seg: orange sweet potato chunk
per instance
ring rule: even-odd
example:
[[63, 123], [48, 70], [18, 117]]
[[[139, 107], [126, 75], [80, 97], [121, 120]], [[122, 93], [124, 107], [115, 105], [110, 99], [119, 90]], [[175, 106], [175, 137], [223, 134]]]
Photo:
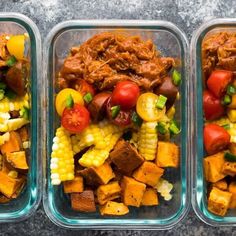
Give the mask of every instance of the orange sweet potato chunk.
[[100, 211], [101, 215], [102, 215], [119, 216], [124, 215], [129, 213], [129, 210], [127, 206], [122, 203], [120, 203], [112, 201], [108, 201], [104, 206], [100, 206]]
[[1, 146], [1, 153], [4, 154], [13, 152], [17, 152], [21, 150], [22, 144], [21, 138], [20, 137], [18, 133], [14, 131], [11, 131], [10, 134], [10, 139]]
[[83, 177], [79, 176], [77, 176], [72, 180], [63, 182], [64, 192], [67, 193], [79, 193], [84, 191]]
[[156, 190], [152, 188], [146, 188], [146, 189], [143, 196], [142, 200], [141, 205], [146, 206], [151, 206], [158, 205], [158, 201], [157, 190]]

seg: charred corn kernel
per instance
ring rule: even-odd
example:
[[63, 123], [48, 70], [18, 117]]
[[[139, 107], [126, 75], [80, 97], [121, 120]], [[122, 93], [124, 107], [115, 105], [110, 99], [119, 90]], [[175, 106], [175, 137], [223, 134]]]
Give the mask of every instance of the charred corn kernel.
[[51, 181], [53, 185], [58, 185], [63, 181], [65, 181], [74, 179], [74, 161], [72, 148], [72, 144], [71, 140], [70, 135], [63, 127], [59, 127], [56, 132], [56, 135], [53, 140], [50, 168], [51, 170]]
[[3, 165], [3, 157], [0, 153], [0, 171], [2, 169]]
[[22, 143], [23, 149], [27, 149], [30, 148], [30, 141], [26, 141]]
[[166, 113], [167, 116], [171, 121], [174, 117], [175, 113], [176, 109], [175, 111], [175, 106], [174, 105], [170, 108], [169, 109]]
[[230, 109], [227, 111], [227, 115], [230, 121], [232, 122], [236, 122], [236, 109]]
[[173, 187], [173, 185], [166, 180], [165, 180], [161, 178], [160, 178], [158, 182], [158, 183], [155, 188], [157, 189], [157, 193], [158, 191], [162, 197], [163, 197], [165, 201], [168, 201], [172, 199], [172, 194], [169, 193], [172, 191]]
[[13, 170], [9, 172], [8, 175], [10, 177], [15, 179], [18, 178], [18, 172]]
[[9, 132], [7, 132], [2, 135], [0, 135], [0, 145], [2, 145], [10, 139], [10, 135]]
[[18, 97], [14, 99], [11, 99], [11, 100], [6, 97], [0, 101], [0, 112], [7, 112], [16, 110], [17, 111], [25, 107], [29, 108], [29, 97], [27, 93], [24, 97]]
[[154, 160], [156, 156], [156, 153], [158, 138], [157, 134], [156, 129], [157, 122], [143, 122], [141, 127], [139, 131], [138, 140], [138, 149], [140, 154], [147, 160]]
[[6, 121], [2, 124], [0, 124], [0, 132], [8, 132], [16, 130], [20, 128], [30, 122], [28, 121], [30, 120], [27, 120], [23, 118], [17, 118], [13, 119], [10, 119]]

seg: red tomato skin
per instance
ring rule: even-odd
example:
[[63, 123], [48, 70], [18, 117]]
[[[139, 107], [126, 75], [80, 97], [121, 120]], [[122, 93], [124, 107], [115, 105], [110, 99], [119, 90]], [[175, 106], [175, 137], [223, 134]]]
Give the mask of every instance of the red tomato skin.
[[91, 93], [92, 97], [93, 96], [95, 95], [95, 91], [94, 87], [83, 79], [78, 79], [75, 83], [74, 88], [79, 92], [83, 95], [82, 96], [86, 95], [87, 93]]
[[230, 143], [230, 136], [226, 130], [222, 127], [216, 124], [206, 124], [204, 128], [203, 134], [204, 140], [204, 145], [206, 150], [209, 155], [212, 155], [227, 148], [227, 147]]
[[206, 120], [213, 120], [221, 117], [225, 112], [225, 107], [221, 104], [221, 100], [215, 97], [210, 91], [206, 90], [203, 93], [203, 107], [204, 113]]
[[226, 90], [227, 87], [232, 80], [233, 76], [233, 74], [231, 71], [221, 70], [216, 70], [212, 72], [208, 80], [207, 79], [207, 84], [208, 88], [217, 98], [221, 98], [224, 94]]
[[89, 125], [90, 121], [90, 114], [86, 108], [85, 107], [78, 104], [73, 104], [75, 105], [71, 108], [65, 108], [62, 115], [61, 122], [62, 126], [67, 130], [70, 132], [75, 133], [79, 133], [83, 131]]
[[140, 94], [140, 90], [138, 86], [134, 82], [128, 81], [122, 81], [117, 83], [115, 89], [113, 90], [112, 97], [112, 104], [116, 105], [120, 105], [123, 110], [127, 110], [132, 108], [135, 107], [138, 98]]

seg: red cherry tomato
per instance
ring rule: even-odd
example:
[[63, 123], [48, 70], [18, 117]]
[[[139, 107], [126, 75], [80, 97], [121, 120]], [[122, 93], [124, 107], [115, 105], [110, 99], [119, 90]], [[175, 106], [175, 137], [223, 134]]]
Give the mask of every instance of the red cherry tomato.
[[233, 73], [231, 71], [221, 70], [216, 70], [212, 72], [208, 80], [207, 79], [207, 84], [208, 88], [217, 98], [221, 98], [224, 94], [224, 91], [225, 93], [227, 87], [231, 81], [233, 77]]
[[87, 93], [91, 93], [92, 97], [93, 95], [94, 97], [95, 91], [94, 87], [87, 82], [83, 79], [78, 79], [75, 84], [74, 86], [76, 90], [80, 92], [82, 95], [83, 96], [87, 94]]
[[226, 130], [222, 127], [216, 124], [206, 124], [204, 128], [204, 145], [207, 152], [210, 155], [214, 154], [225, 149], [230, 143], [230, 136]]
[[203, 107], [206, 120], [211, 120], [219, 118], [224, 114], [225, 110], [224, 106], [221, 103], [220, 99], [216, 98], [210, 91], [206, 90], [203, 93]]
[[132, 108], [135, 107], [137, 100], [140, 94], [140, 90], [138, 86], [133, 82], [129, 81], [122, 81], [117, 83], [115, 89], [113, 90], [112, 97], [112, 104], [116, 105], [120, 105], [122, 109], [127, 110]]
[[85, 129], [89, 124], [90, 120], [90, 115], [88, 111], [85, 107], [78, 104], [73, 104], [75, 105], [71, 108], [65, 108], [62, 114], [62, 117], [61, 122], [63, 127], [67, 130], [73, 133], [79, 133]]
[[118, 115], [114, 118], [112, 118], [112, 113], [111, 109], [113, 105], [111, 102], [111, 96], [108, 100], [106, 105], [107, 115], [110, 121], [115, 124], [119, 126], [126, 126], [130, 124], [131, 124], [131, 119], [133, 110], [126, 111], [122, 110], [119, 111]]

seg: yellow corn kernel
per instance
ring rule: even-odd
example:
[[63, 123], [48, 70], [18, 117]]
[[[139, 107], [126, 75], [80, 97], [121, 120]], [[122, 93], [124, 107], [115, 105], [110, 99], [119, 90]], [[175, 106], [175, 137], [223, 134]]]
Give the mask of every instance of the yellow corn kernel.
[[175, 106], [173, 105], [174, 106], [170, 107], [166, 114], [169, 119], [172, 120], [174, 118], [175, 112]]
[[161, 178], [160, 178], [158, 182], [158, 183], [155, 188], [157, 189], [157, 193], [158, 191], [162, 197], [163, 197], [165, 201], [168, 201], [172, 199], [172, 194], [169, 193], [171, 192], [173, 188], [173, 184], [169, 183], [168, 181]]
[[8, 175], [10, 177], [15, 179], [18, 178], [18, 172], [13, 170], [9, 172]]
[[228, 109], [227, 111], [227, 115], [230, 121], [232, 122], [236, 122], [236, 109]]

